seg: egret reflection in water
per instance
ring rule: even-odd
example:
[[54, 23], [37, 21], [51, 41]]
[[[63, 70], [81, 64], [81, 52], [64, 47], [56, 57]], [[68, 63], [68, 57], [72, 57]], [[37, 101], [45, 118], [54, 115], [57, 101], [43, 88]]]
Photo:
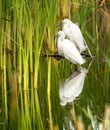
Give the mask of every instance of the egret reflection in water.
[[88, 71], [86, 68], [81, 67], [78, 71], [74, 71], [71, 76], [67, 78], [64, 82], [60, 84], [59, 89], [59, 90], [60, 103], [62, 106], [67, 104], [69, 102], [73, 102], [71, 101], [75, 100], [75, 98], [79, 96], [82, 91], [84, 83], [85, 78]]

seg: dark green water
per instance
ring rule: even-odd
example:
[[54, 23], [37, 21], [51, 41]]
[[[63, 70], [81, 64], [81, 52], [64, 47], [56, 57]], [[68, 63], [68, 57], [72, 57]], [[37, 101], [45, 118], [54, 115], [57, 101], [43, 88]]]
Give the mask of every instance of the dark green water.
[[[0, 130], [47, 130], [51, 129], [58, 130], [71, 130], [78, 129], [76, 124], [82, 122], [86, 130], [90, 126], [95, 130], [98, 128], [98, 124], [102, 121], [104, 117], [105, 109], [106, 104], [109, 104], [110, 100], [110, 70], [106, 62], [98, 62], [97, 60], [93, 61], [87, 73], [82, 73], [81, 76], [80, 66], [72, 64], [66, 60], [62, 59], [63, 60], [58, 60], [54, 58], [47, 58], [41, 57], [40, 60], [39, 72], [38, 83], [38, 90], [30, 88], [29, 90], [23, 90], [18, 89], [18, 76], [17, 71], [13, 70], [9, 70], [12, 75], [12, 83], [7, 82], [7, 99], [5, 99], [4, 97], [5, 91], [2, 87], [3, 83], [3, 74], [1, 70], [0, 74], [0, 114]], [[87, 59], [87, 62], [81, 67], [87, 69], [90, 63], [90, 59]], [[29, 85], [32, 84], [32, 77], [30, 73], [29, 80]], [[62, 96], [63, 106], [61, 104], [59, 93], [60, 88], [60, 96]], [[6, 100], [7, 100], [7, 105], [5, 104]], [[62, 94], [65, 93], [66, 97]]]

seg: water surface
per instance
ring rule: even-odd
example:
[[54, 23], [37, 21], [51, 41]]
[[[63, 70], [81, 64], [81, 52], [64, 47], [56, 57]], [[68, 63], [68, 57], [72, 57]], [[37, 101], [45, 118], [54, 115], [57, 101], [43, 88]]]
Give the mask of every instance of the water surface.
[[[110, 70], [106, 62], [100, 62], [97, 60], [93, 61], [90, 66], [91, 60], [87, 58], [87, 62], [81, 67], [78, 65], [71, 64], [71, 63], [64, 59], [58, 60], [54, 58], [41, 56], [40, 60], [40, 64], [38, 78], [38, 89], [34, 89], [30, 88], [29, 90], [18, 89], [18, 78], [19, 74], [17, 70], [10, 70], [12, 83], [7, 82], [8, 89], [6, 94], [8, 95], [6, 100], [4, 97], [5, 91], [2, 87], [3, 83], [3, 74], [1, 70], [0, 84], [1, 88], [0, 93], [0, 129], [3, 130], [9, 129], [12, 130], [18, 129], [22, 130], [26, 129], [29, 130], [33, 129], [42, 130], [47, 130], [51, 129], [60, 130], [64, 130], [85, 129], [90, 128], [95, 130], [98, 126], [99, 123], [103, 121], [106, 103], [107, 105], [110, 101], [110, 81], [109, 74]], [[32, 78], [30, 74], [29, 79], [29, 85], [32, 84]], [[7, 99], [7, 106], [5, 105]]]

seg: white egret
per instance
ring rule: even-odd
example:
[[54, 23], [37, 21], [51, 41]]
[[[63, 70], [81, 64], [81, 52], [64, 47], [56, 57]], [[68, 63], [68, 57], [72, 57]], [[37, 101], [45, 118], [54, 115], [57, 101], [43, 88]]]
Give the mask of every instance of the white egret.
[[92, 57], [93, 57], [91, 53], [85, 40], [84, 39], [84, 38], [78, 25], [74, 23], [70, 20], [69, 19], [65, 19], [62, 21], [63, 27], [63, 31], [67, 37], [69, 39], [76, 44], [77, 48], [79, 49], [80, 53], [86, 50], [87, 48], [90, 55], [92, 59]]
[[75, 97], [78, 97], [82, 91], [84, 85], [84, 81], [87, 73], [89, 71], [86, 69], [81, 67], [79, 71], [77, 71], [73, 72], [71, 76], [67, 78], [64, 82], [60, 84], [59, 90], [59, 94], [60, 100], [61, 101], [60, 104], [64, 106], [65, 105], [69, 102], [71, 102], [77, 98]]
[[71, 62], [75, 64], [77, 63], [81, 65], [82, 64], [86, 61], [82, 58], [82, 57], [74, 43], [73, 44], [70, 40], [66, 39], [65, 38], [65, 33], [63, 31], [59, 31], [57, 35], [58, 35], [58, 39], [57, 44], [58, 54], [64, 57]]

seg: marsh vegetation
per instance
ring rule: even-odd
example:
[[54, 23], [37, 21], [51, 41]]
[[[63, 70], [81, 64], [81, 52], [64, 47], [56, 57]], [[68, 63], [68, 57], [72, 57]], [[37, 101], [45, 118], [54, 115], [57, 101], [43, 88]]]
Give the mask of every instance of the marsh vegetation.
[[[0, 130], [35, 130], [69, 130], [74, 128], [76, 130], [86, 130], [84, 129], [93, 130], [109, 130], [110, 128], [110, 81], [110, 61], [109, 57], [110, 53], [110, 4], [109, 0], [62, 0], [18, 0], [1, 0], [0, 3]], [[72, 64], [68, 61], [64, 59], [59, 59], [57, 56], [53, 57], [49, 56], [57, 52], [55, 35], [58, 31], [57, 25], [65, 18], [70, 18], [73, 22], [77, 22], [90, 49], [95, 58], [93, 61], [85, 78], [84, 85], [82, 91], [78, 97], [72, 103], [68, 103], [64, 106], [60, 106], [59, 89], [59, 85], [65, 81], [73, 72], [78, 70], [80, 66]], [[88, 57], [88, 53], [86, 50], [83, 55], [85, 56], [86, 62], [82, 67], [87, 68], [92, 60]]]

